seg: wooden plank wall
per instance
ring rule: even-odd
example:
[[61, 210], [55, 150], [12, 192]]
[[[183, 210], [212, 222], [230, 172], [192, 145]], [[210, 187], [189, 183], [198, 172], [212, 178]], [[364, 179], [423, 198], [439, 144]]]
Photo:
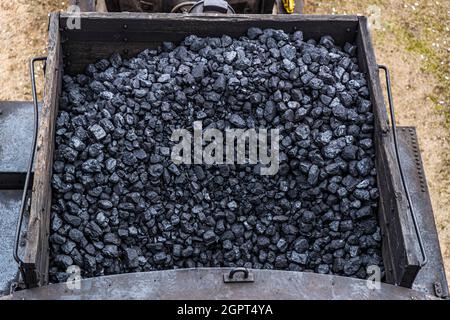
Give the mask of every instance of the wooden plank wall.
[[54, 127], [61, 82], [62, 64], [61, 45], [59, 29], [59, 14], [53, 14], [50, 16], [49, 31], [48, 56], [46, 69], [44, 95], [40, 117], [35, 161], [34, 182], [32, 190], [32, 196], [30, 216], [27, 232], [27, 242], [24, 259], [28, 282], [30, 282], [32, 287], [46, 284], [48, 280], [48, 271], [49, 247], [48, 242], [50, 218], [51, 198], [52, 193], [51, 186], [51, 177], [53, 160], [54, 140]]
[[[119, 52], [123, 57], [131, 57], [148, 48], [155, 48], [165, 41], [179, 42], [189, 35], [194, 34], [201, 36], [221, 36], [225, 34], [235, 37], [243, 36], [250, 27], [255, 26], [262, 28], [276, 28], [291, 32], [298, 30], [302, 30], [306, 38], [318, 39], [325, 34], [331, 35], [341, 44], [354, 41], [357, 32], [358, 20], [356, 16], [290, 15], [235, 15], [231, 16], [217, 15], [200, 15], [129, 13], [82, 13], [81, 30], [63, 30], [65, 65], [66, 72], [73, 74], [82, 72], [87, 64], [110, 55], [115, 52]], [[65, 25], [68, 15], [62, 14], [61, 25]]]
[[379, 210], [378, 212], [383, 242], [382, 246], [387, 282], [408, 287], [410, 288], [420, 268], [420, 263], [418, 257], [420, 253], [417, 240], [400, 177], [393, 146], [392, 132], [388, 120], [388, 116], [380, 81], [378, 68], [365, 17], [359, 17], [359, 31], [356, 41], [358, 48], [358, 55], [362, 70], [366, 72], [369, 82], [375, 120], [375, 129], [376, 165], [378, 173], [378, 184], [380, 192]]

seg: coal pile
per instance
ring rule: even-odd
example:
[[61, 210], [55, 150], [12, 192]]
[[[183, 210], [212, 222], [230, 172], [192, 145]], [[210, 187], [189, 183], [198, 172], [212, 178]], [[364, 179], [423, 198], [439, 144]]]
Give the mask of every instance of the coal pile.
[[[187, 37], [181, 44], [164, 43], [158, 50], [146, 50], [128, 61], [117, 54], [88, 66], [84, 74], [63, 77], [63, 89], [56, 125], [56, 143], [52, 182], [53, 198], [50, 243], [50, 277], [53, 282], [66, 281], [68, 266], [79, 265], [83, 277], [178, 268], [235, 266], [326, 273], [365, 278], [367, 265], [382, 266], [380, 229], [376, 217], [378, 193], [374, 163], [373, 114], [365, 75], [358, 70], [355, 45], [347, 43], [341, 48], [328, 35], [317, 41], [304, 39], [301, 31], [290, 34], [278, 30], [250, 28], [247, 35], [236, 40], [226, 36], [218, 38]], [[194, 121], [202, 121], [204, 128], [277, 128], [281, 131], [279, 172], [271, 177], [258, 174], [256, 165], [198, 165], [174, 164], [171, 160], [171, 133], [178, 128], [192, 129]]]

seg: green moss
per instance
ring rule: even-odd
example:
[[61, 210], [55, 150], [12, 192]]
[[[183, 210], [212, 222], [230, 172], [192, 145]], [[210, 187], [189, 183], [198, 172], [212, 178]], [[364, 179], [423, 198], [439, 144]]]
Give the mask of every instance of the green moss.
[[[448, 78], [449, 73], [448, 70], [448, 65], [440, 63], [447, 57], [439, 55], [437, 51], [432, 49], [428, 43], [409, 29], [399, 27], [391, 23], [392, 24], [387, 24], [387, 31], [392, 33], [398, 42], [403, 45], [408, 52], [426, 57], [421, 66], [421, 70], [431, 74], [437, 78], [440, 84], [434, 90], [439, 94], [440, 98], [433, 96], [428, 96], [433, 102], [435, 106], [435, 110], [440, 113], [444, 114], [446, 123], [445, 122], [446, 127], [450, 127], [450, 109], [448, 106], [450, 99], [450, 91], [447, 89], [450, 88], [450, 81]], [[446, 104], [442, 104], [438, 101], [445, 101]]]
[[406, 50], [415, 54], [422, 55], [427, 58], [425, 59], [422, 67], [423, 71], [429, 72], [433, 74], [439, 78], [440, 81], [445, 80], [445, 68], [440, 63], [439, 57], [434, 50], [430, 49], [426, 42], [421, 40], [414, 35], [411, 31], [399, 28], [391, 28], [392, 33], [393, 32], [397, 39], [401, 41], [405, 46]]
[[437, 112], [443, 114], [445, 119], [445, 121], [444, 126], [449, 129], [450, 129], [450, 108], [445, 106], [446, 105], [441, 104], [437, 96], [430, 96], [429, 98], [433, 103]]

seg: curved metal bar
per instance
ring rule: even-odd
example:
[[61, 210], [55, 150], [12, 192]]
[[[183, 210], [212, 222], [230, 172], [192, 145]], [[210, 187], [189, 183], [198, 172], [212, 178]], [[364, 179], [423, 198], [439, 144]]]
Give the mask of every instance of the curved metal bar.
[[32, 96], [34, 109], [33, 118], [34, 126], [33, 133], [32, 148], [28, 164], [26, 177], [21, 201], [21, 205], [15, 234], [15, 238], [13, 256], [15, 260], [19, 265], [19, 269], [21, 273], [22, 279], [25, 279], [25, 274], [23, 266], [24, 262], [19, 256], [18, 251], [19, 247], [19, 243], [24, 214], [26, 206], [27, 196], [29, 186], [30, 182], [30, 178], [33, 166], [35, 152], [37, 140], [38, 122], [38, 105], [36, 88], [35, 73], [35, 63], [39, 61], [46, 61], [47, 57], [35, 57], [30, 60], [29, 66], [31, 82]]
[[396, 129], [395, 114], [392, 96], [391, 86], [390, 75], [388, 68], [384, 65], [378, 65], [378, 68], [383, 70], [385, 74], [388, 100], [391, 121], [394, 146], [397, 162], [403, 187], [404, 187], [405, 191], [406, 198], [410, 209], [414, 227], [415, 231], [417, 235], [422, 256], [422, 261], [419, 266], [422, 267], [428, 263], [428, 258], [424, 248], [423, 240], [419, 229], [415, 212], [412, 202], [400, 159]]
[[249, 275], [249, 272], [247, 268], [239, 267], [237, 268], [235, 268], [230, 271], [229, 276], [230, 279], [233, 279], [235, 274], [240, 272], [244, 274], [244, 279], [247, 279]]

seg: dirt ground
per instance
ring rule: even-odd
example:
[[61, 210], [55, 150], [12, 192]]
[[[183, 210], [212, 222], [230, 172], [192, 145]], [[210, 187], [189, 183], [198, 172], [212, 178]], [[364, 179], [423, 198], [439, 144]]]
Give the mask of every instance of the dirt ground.
[[[319, 1], [308, 0], [305, 7], [305, 13], [337, 14], [354, 14], [365, 15], [369, 17], [378, 62], [390, 66], [397, 120], [399, 124], [417, 126], [420, 146], [424, 163], [447, 273], [450, 276], [450, 92], [450, 10], [450, 1], [413, 0], [403, 1], [386, 0], [368, 1], [339, 1], [335, 0]], [[31, 100], [31, 92], [28, 75], [28, 58], [45, 53], [48, 12], [66, 9], [68, 1], [32, 1], [0, 1], [0, 100]]]

